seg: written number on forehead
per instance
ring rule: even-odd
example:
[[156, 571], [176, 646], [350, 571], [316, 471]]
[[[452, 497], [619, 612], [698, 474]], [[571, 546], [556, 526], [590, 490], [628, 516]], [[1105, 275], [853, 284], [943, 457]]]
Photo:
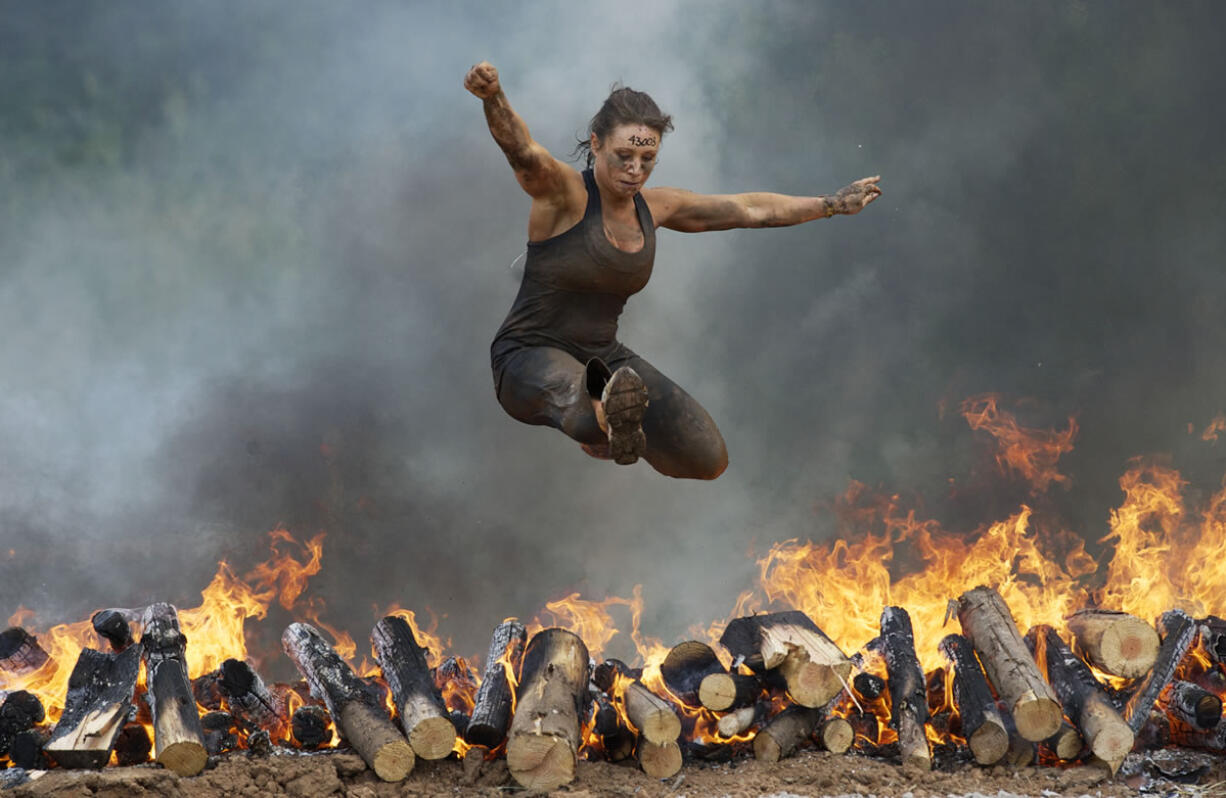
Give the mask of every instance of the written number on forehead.
[[629, 138], [630, 143], [635, 146], [655, 146], [657, 142], [655, 137], [642, 137], [632, 134]]

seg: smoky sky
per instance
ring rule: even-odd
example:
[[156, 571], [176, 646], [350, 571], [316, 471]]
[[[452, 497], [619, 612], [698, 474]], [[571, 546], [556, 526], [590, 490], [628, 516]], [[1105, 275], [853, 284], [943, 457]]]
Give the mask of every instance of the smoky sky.
[[[1001, 481], [988, 497], [955, 507], [948, 486], [985, 467], [984, 444], [955, 412], [966, 395], [1001, 392], [1033, 426], [1080, 425], [1076, 449], [1061, 463], [1072, 482], [1058, 500], [1072, 527], [1097, 540], [1120, 493], [1116, 481], [1131, 455], [1165, 453], [1209, 489], [1226, 473], [1224, 451], [1188, 434], [1226, 409], [1223, 321], [1226, 160], [1220, 156], [1223, 9], [1214, 3], [659, 3], [582, 5], [563, 3], [4, 3], [0, 29], [0, 609], [35, 608], [42, 622], [83, 619], [92, 609], [167, 600], [191, 607], [223, 557], [241, 572], [264, 555], [267, 532], [280, 524], [302, 539], [325, 531], [324, 568], [309, 590], [329, 603], [326, 617], [364, 639], [377, 607], [430, 608], [462, 654], [480, 650], [492, 625], [576, 590], [593, 599], [645, 587], [645, 631], [669, 639], [726, 614], [755, 573], [752, 556], [777, 540], [831, 536], [826, 505], [852, 481], [929, 497], [931, 511], [967, 532], [1027, 498], [1023, 488]], [[469, 65], [486, 58], [498, 67], [510, 101], [548, 150], [564, 158], [615, 81], [649, 92], [675, 118], [652, 182], [708, 192], [828, 193], [859, 177], [880, 174], [884, 195], [861, 214], [789, 228], [688, 235], [661, 230], [653, 280], [623, 314], [620, 338], [700, 399], [722, 427], [732, 465], [715, 483], [685, 482], [589, 459], [559, 432], [514, 423], [495, 402], [487, 346], [515, 295], [529, 205], [461, 81]]]

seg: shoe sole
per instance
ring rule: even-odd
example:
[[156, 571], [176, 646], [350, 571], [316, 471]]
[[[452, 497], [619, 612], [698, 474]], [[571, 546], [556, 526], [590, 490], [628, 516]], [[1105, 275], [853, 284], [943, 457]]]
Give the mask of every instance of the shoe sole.
[[641, 378], [632, 368], [624, 367], [617, 370], [610, 379], [601, 396], [608, 426], [609, 452], [615, 463], [623, 465], [633, 464], [645, 453], [646, 439], [641, 425], [648, 403], [648, 392]]

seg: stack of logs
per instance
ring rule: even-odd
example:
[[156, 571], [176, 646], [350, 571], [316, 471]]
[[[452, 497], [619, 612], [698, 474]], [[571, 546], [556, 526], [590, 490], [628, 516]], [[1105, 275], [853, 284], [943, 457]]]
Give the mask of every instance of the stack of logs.
[[[879, 635], [850, 658], [804, 612], [786, 611], [737, 618], [728, 624], [719, 642], [731, 657], [730, 669], [708, 644], [689, 640], [672, 648], [655, 674], [610, 658], [595, 664], [579, 636], [555, 627], [531, 636], [515, 619], [495, 628], [481, 681], [465, 711], [448, 708], [439, 687], [468, 673], [455, 659], [432, 670], [409, 624], [394, 615], [379, 620], [370, 636], [382, 678], [359, 677], [315, 628], [305, 623], [290, 624], [281, 639], [312, 697], [304, 700], [291, 685], [267, 685], [248, 663], [231, 659], [209, 674], [189, 681], [176, 609], [163, 602], [138, 611], [106, 610], [94, 615], [93, 627], [110, 645], [110, 651], [83, 650], [69, 680], [63, 714], [52, 728], [38, 699], [26, 691], [0, 692], [0, 755], [21, 768], [91, 768], [153, 759], [183, 776], [201, 772], [211, 756], [242, 748], [259, 755], [284, 746], [310, 750], [335, 744], [334, 735], [359, 754], [380, 779], [398, 782], [410, 773], [417, 758], [442, 759], [457, 751], [483, 760], [503, 756], [514, 779], [528, 789], [549, 790], [570, 782], [580, 755], [633, 761], [656, 779], [676, 775], [685, 759], [718, 759], [749, 751], [762, 760], [775, 761], [809, 745], [840, 754], [852, 749], [895, 757], [908, 768], [931, 769], [935, 751], [928, 731], [945, 748], [981, 764], [1093, 760], [1115, 772], [1134, 745], [1180, 744], [1225, 750], [1220, 694], [1226, 693], [1226, 622], [1212, 617], [1198, 621], [1177, 610], [1164, 613], [1155, 627], [1124, 613], [1087, 609], [1067, 619], [1072, 648], [1049, 626], [1035, 626], [1023, 637], [999, 593], [979, 586], [956, 601], [961, 631], [939, 641], [948, 666], [925, 676], [919, 662], [910, 617], [902, 607], [884, 608]], [[0, 674], [27, 674], [47, 661], [34, 638], [16, 627], [0, 635]], [[1116, 676], [1121, 690], [1103, 684], [1095, 671]], [[143, 692], [136, 686], [142, 661], [147, 675]], [[1210, 667], [1189, 668], [1193, 659]]]

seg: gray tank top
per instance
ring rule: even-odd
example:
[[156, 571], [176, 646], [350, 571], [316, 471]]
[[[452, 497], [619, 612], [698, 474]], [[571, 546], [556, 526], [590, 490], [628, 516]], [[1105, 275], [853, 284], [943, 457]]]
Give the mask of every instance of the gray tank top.
[[620, 346], [616, 339], [618, 320], [628, 297], [644, 288], [651, 276], [655, 249], [655, 227], [647, 204], [640, 193], [633, 197], [644, 240], [641, 250], [630, 254], [613, 246], [604, 235], [600, 197], [591, 169], [583, 171], [588, 200], [583, 219], [566, 231], [541, 242], [529, 242], [520, 290], [492, 345], [496, 352], [518, 345], [558, 347], [582, 360], [607, 354]]

